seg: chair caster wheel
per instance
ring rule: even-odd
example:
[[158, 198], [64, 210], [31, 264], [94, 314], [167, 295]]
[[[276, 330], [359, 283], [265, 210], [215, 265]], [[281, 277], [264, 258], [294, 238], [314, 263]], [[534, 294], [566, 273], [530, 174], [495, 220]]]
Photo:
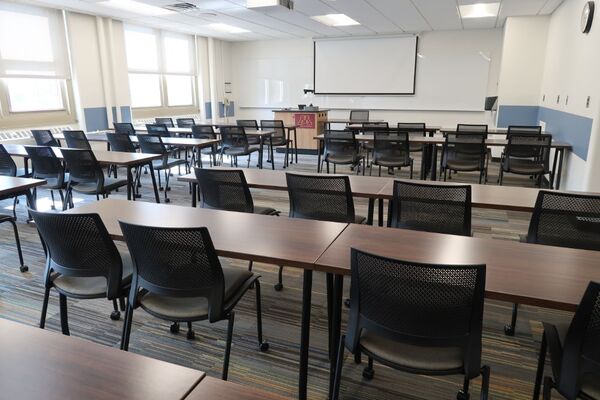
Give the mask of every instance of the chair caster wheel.
[[19, 268], [21, 273], [27, 272], [29, 269], [28, 270], [28, 266], [24, 265], [21, 265]]
[[179, 332], [180, 328], [179, 323], [175, 322], [170, 327], [170, 332], [174, 334], [177, 334]]
[[56, 208], [53, 204], [50, 208], [52, 209], [50, 210], [56, 210]]
[[195, 333], [192, 329], [191, 331], [188, 331], [186, 336], [188, 340], [194, 340], [195, 338]]
[[278, 283], [274, 285], [275, 292], [276, 291], [281, 291], [283, 289], [283, 285], [282, 283]]
[[260, 352], [264, 352], [268, 351], [269, 347], [270, 347], [268, 342], [262, 342], [261, 344], [260, 342], [259, 348]]
[[363, 377], [368, 380], [372, 380], [374, 376], [374, 369], [367, 367], [363, 369], [362, 375]]
[[171, 191], [171, 187], [167, 187], [166, 190], [167, 191]]
[[111, 320], [116, 321], [120, 319], [120, 312], [115, 310], [111, 312], [110, 317]]
[[164, 199], [165, 204], [166, 203], [170, 203], [170, 199], [169, 198], [165, 198], [167, 199]]
[[504, 332], [506, 336], [514, 336], [515, 332], [515, 328], [514, 326], [506, 325], [504, 327]]
[[470, 394], [468, 393], [464, 393], [464, 391], [460, 390], [457, 394], [457, 400], [469, 400], [470, 396]]
[[344, 300], [344, 304], [346, 308], [350, 308], [351, 302], [349, 298], [348, 298]]
[[140, 194], [135, 194], [135, 198], [140, 198], [143, 196]]
[[159, 191], [164, 191], [164, 189], [161, 185], [161, 187], [159, 187]]

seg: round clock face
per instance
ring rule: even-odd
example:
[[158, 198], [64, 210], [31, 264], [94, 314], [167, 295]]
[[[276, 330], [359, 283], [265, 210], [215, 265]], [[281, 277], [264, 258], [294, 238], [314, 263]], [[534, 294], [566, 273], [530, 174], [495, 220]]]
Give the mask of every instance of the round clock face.
[[583, 33], [587, 33], [590, 31], [592, 24], [594, 12], [594, 1], [588, 1], [585, 5], [582, 13], [581, 20], [581, 29]]

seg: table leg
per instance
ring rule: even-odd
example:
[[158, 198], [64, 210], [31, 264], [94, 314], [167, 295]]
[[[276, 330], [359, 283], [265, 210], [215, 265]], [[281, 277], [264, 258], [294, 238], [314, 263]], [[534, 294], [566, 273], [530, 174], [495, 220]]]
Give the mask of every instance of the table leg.
[[341, 330], [342, 296], [343, 298], [343, 275], [335, 275], [334, 277], [332, 303], [333, 301], [332, 311], [332, 315], [330, 324], [331, 328], [331, 339], [332, 344], [330, 354], [330, 374], [329, 397], [331, 400], [336, 367], [336, 363], [338, 355]]
[[556, 177], [556, 181], [555, 188], [553, 189], [559, 190], [560, 188], [561, 178], [562, 172], [562, 168], [564, 157], [564, 149], [560, 149], [560, 154], [558, 164], [558, 168]]
[[384, 200], [383, 198], [379, 198], [378, 201], [378, 226], [382, 227], [383, 226], [384, 214]]
[[259, 169], [262, 169], [263, 167], [263, 159], [264, 143], [264, 139], [263, 135], [260, 135], [259, 138], [259, 160], [258, 165]]
[[191, 184], [192, 186], [192, 202], [191, 206], [195, 208], [197, 205], [197, 192], [198, 186], [196, 182], [195, 182]]
[[152, 162], [151, 162], [147, 165], [149, 165], [149, 168], [152, 181], [155, 198], [156, 203], [160, 203], [160, 200], [159, 193], [154, 172], [154, 170]]
[[135, 195], [132, 196], [132, 192], [134, 192], [134, 181], [132, 172], [131, 167], [129, 164], [127, 167], [127, 200], [132, 200], [132, 198], [135, 202]]
[[432, 146], [431, 155], [432, 159], [431, 160], [431, 166], [430, 170], [431, 172], [431, 180], [436, 182], [437, 178], [437, 151], [438, 153], [437, 145], [433, 144]]
[[420, 180], [425, 180], [427, 174], [426, 167], [428, 163], [427, 160], [427, 155], [428, 151], [427, 150], [427, 146], [423, 145], [422, 148], [422, 155], [421, 164], [420, 168], [421, 168], [420, 176]]
[[367, 224], [369, 225], [373, 225], [374, 213], [374, 207], [375, 199], [373, 198], [369, 198], [368, 201], [368, 207]]
[[269, 136], [270, 144], [270, 148], [269, 153], [270, 151], [270, 157], [272, 166], [272, 170], [275, 170], [274, 154], [273, 149], [272, 139], [272, 135]]
[[304, 270], [303, 286], [302, 309], [301, 336], [300, 350], [299, 383], [299, 400], [307, 400], [308, 363], [309, 353], [310, 322], [311, 312], [312, 280], [313, 271], [308, 269]]
[[333, 348], [332, 335], [333, 308], [333, 273], [326, 273], [326, 285], [327, 307], [328, 331], [328, 349], [329, 355], [331, 358]]
[[319, 139], [317, 139], [318, 141], [318, 147], [317, 152], [318, 150], [317, 168], [317, 173], [320, 173], [321, 171], [321, 157], [323, 141]]

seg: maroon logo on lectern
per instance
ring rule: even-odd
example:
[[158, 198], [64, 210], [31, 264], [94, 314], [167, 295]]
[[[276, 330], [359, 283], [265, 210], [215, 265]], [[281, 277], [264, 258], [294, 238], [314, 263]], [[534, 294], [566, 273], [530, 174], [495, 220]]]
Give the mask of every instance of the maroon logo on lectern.
[[315, 128], [316, 124], [316, 114], [296, 114], [294, 115], [295, 119], [295, 124], [298, 128], [313, 129]]

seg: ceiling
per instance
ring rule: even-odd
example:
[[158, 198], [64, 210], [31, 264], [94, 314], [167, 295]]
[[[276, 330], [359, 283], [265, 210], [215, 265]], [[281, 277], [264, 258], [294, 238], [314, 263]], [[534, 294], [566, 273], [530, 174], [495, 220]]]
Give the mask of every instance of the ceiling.
[[[101, 0], [30, 0], [38, 4], [98, 15], [109, 16], [129, 22], [171, 30], [218, 38], [231, 41], [298, 38], [309, 37], [391, 34], [437, 30], [482, 29], [502, 27], [507, 17], [518, 16], [550, 15], [564, 0], [295, 0], [294, 11], [279, 7], [274, 9], [257, 11], [246, 8], [246, 0], [137, 0], [145, 3], [161, 7], [173, 4], [186, 2], [194, 4], [197, 8], [192, 11], [170, 15], [151, 17], [111, 9], [101, 5]], [[481, 3], [501, 2], [498, 17], [461, 19], [458, 9], [458, 5]], [[309, 17], [334, 13], [343, 13], [358, 21], [361, 25], [341, 27], [329, 27], [313, 20]], [[234, 34], [219, 32], [206, 26], [213, 23], [223, 23], [248, 30], [251, 32]]]

